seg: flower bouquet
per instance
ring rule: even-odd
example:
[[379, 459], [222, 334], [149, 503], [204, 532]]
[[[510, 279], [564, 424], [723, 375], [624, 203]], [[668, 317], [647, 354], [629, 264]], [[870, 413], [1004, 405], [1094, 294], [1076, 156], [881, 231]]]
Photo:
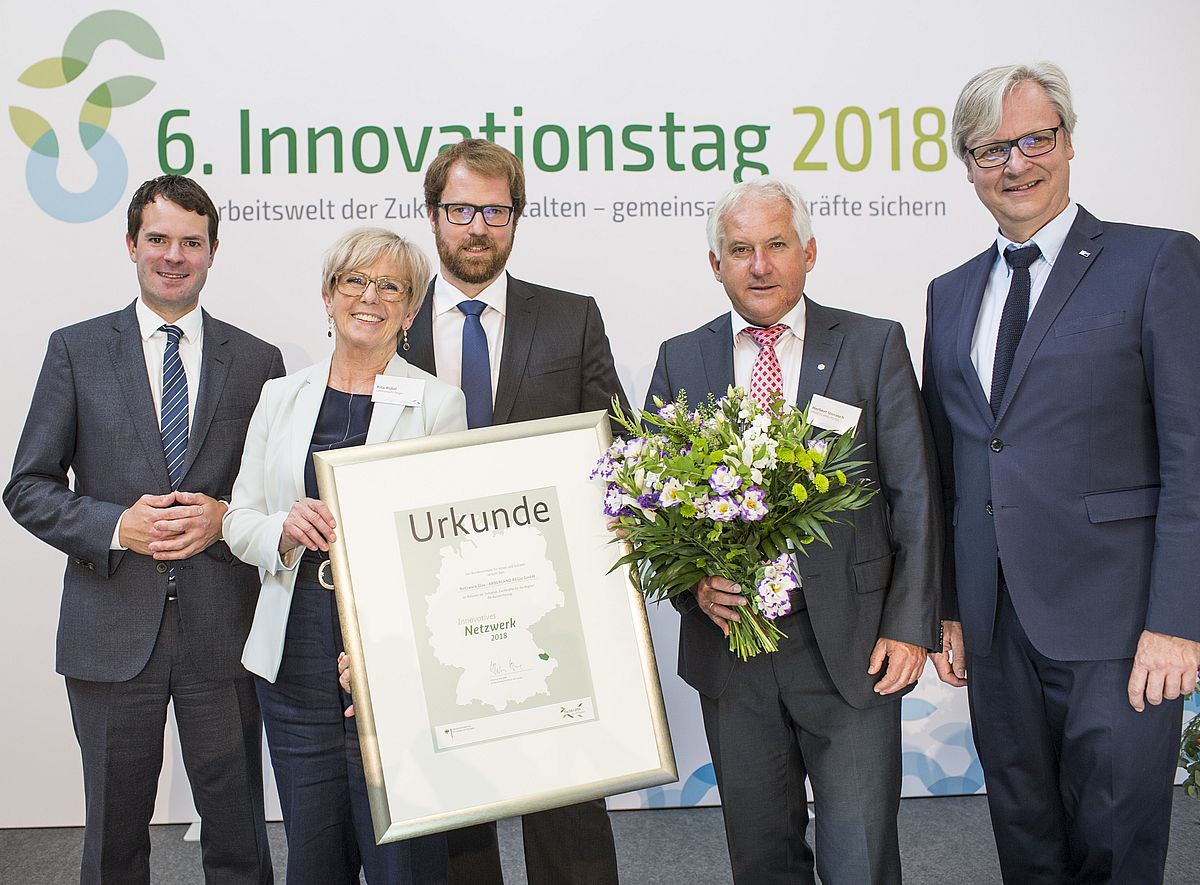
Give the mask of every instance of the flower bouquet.
[[1194, 797], [1200, 797], [1200, 711], [1188, 723], [1185, 727], [1181, 739], [1178, 766], [1184, 769], [1188, 778], [1183, 782], [1187, 795]]
[[725, 397], [690, 408], [683, 390], [672, 404], [655, 399], [658, 410], [627, 415], [614, 399], [614, 417], [629, 436], [613, 443], [593, 468], [591, 478], [606, 481], [605, 512], [616, 519], [614, 528], [633, 548], [612, 567], [631, 566], [631, 578], [650, 602], [686, 594], [705, 575], [721, 576], [735, 583], [749, 603], [738, 609], [740, 620], [729, 622], [729, 648], [743, 660], [762, 652], [775, 652], [783, 634], [772, 622], [791, 611], [790, 592], [801, 584], [791, 556], [816, 540], [830, 544], [825, 528], [839, 513], [866, 507], [875, 492], [863, 476], [867, 462], [854, 459], [853, 431], [842, 434], [821, 430], [808, 423], [806, 411], [784, 402], [778, 394], [768, 408], [760, 405], [743, 389], [730, 387]]

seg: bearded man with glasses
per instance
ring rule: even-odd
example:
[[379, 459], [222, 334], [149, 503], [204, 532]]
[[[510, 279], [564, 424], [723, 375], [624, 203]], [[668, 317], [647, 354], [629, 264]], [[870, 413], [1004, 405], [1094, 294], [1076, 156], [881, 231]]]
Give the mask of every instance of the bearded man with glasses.
[[1193, 690], [1200, 664], [1200, 507], [1200, 354], [1200, 242], [1183, 232], [1099, 221], [1069, 197], [1076, 117], [1065, 73], [1051, 63], [988, 69], [967, 82], [955, 109], [952, 140], [977, 195], [998, 222], [998, 235], [983, 253], [929, 284], [923, 389], [941, 465], [946, 511], [951, 520], [943, 588], [944, 645], [933, 659], [943, 681], [968, 686], [974, 737], [982, 765], [1005, 883], [1162, 882], [1184, 693]]
[[[608, 409], [615, 394], [628, 409], [595, 299], [525, 282], [505, 273], [517, 225], [526, 201], [524, 172], [520, 160], [509, 151], [487, 140], [469, 139], [445, 149], [429, 166], [424, 182], [425, 198], [441, 266], [410, 329], [405, 359], [462, 389], [466, 396], [468, 426], [472, 428]], [[616, 885], [617, 873], [614, 844], [604, 799], [523, 816], [525, 863], [531, 885]], [[449, 832], [450, 885], [499, 885], [503, 883], [495, 822]]]

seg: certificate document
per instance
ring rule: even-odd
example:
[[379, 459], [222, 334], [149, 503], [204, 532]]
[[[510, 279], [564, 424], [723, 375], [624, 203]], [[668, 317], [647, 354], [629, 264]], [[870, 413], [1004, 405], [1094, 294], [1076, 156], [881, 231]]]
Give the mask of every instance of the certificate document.
[[438, 751], [535, 731], [592, 721], [597, 715], [591, 673], [556, 488], [545, 487], [397, 512], [396, 529], [404, 568], [431, 737]]

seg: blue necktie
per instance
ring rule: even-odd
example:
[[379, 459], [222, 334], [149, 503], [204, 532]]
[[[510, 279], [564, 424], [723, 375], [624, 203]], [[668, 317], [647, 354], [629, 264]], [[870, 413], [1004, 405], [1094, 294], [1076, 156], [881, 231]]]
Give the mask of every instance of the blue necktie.
[[492, 425], [493, 411], [490, 362], [487, 336], [479, 317], [487, 305], [472, 299], [458, 303], [457, 307], [464, 315], [462, 342], [461, 386], [466, 398], [467, 423], [469, 428], [485, 427]]
[[1030, 266], [1042, 254], [1036, 243], [1022, 248], [1009, 247], [1003, 254], [1012, 271], [1009, 291], [1003, 309], [998, 333], [992, 380], [990, 403], [994, 417], [998, 414], [1012, 366], [1016, 350], [1027, 322], [1031, 290]]
[[178, 489], [182, 478], [188, 445], [188, 397], [187, 380], [179, 353], [179, 343], [183, 333], [181, 329], [173, 325], [164, 325], [159, 328], [167, 334], [167, 341], [163, 356], [161, 422], [161, 434], [168, 472], [173, 489]]

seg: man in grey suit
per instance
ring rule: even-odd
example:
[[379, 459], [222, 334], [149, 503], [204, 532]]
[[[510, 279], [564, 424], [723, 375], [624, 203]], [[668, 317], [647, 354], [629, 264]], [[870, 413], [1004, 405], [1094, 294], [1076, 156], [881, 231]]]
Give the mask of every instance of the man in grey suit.
[[237, 561], [220, 538], [221, 522], [240, 460], [246, 429], [264, 381], [285, 373], [278, 349], [209, 316], [197, 304], [217, 247], [218, 213], [202, 187], [181, 176], [165, 176], [143, 183], [129, 204], [126, 248], [137, 269], [141, 297], [122, 310], [53, 332], [3, 499], [17, 523], [67, 555], [57, 643], [57, 670], [64, 676], [83, 764], [86, 813], [81, 883], [149, 883], [149, 827], [162, 761], [166, 709], [172, 701], [194, 802], [203, 820], [201, 846], [206, 882], [269, 884], [273, 878], [264, 820], [261, 762], [261, 718], [252, 683], [239, 662], [260, 586], [255, 570]]
[[735, 185], [715, 204], [708, 226], [710, 263], [734, 310], [661, 345], [646, 408], [686, 391], [690, 403], [724, 394], [730, 383], [750, 390], [766, 384], [803, 408], [817, 394], [861, 409], [855, 436], [879, 495], [829, 531], [832, 548], [815, 542], [796, 560], [803, 587], [792, 595], [792, 613], [775, 621], [785, 635], [778, 652], [740, 661], [728, 650], [728, 623], [746, 601], [720, 576], [701, 579], [691, 596], [680, 597], [679, 674], [699, 695], [723, 808], [734, 879], [747, 885], [813, 882], [814, 855], [804, 836], [808, 819], [804, 781], [810, 779], [817, 808], [817, 869], [825, 885], [901, 882], [896, 820], [901, 782], [900, 696], [913, 686], [937, 640], [937, 602], [942, 536], [942, 520], [932, 441], [902, 329], [897, 323], [818, 305], [804, 294], [806, 276], [817, 261], [807, 206], [792, 186], [772, 177]]
[[[449, 147], [435, 159], [425, 174], [425, 200], [440, 259], [440, 270], [399, 351], [410, 363], [464, 389], [470, 428], [544, 418], [609, 408], [614, 395], [625, 401], [597, 304], [592, 298], [535, 285], [510, 277], [505, 271], [519, 218], [525, 205], [525, 180], [521, 163], [513, 154], [492, 142], [470, 139]], [[609, 885], [617, 881], [614, 843], [604, 799], [523, 816], [525, 855], [530, 885]], [[449, 832], [450, 885], [499, 885], [503, 882], [495, 822]]]
[[1070, 197], [1076, 116], [1066, 75], [1054, 64], [993, 67], [970, 78], [955, 107], [951, 141], [977, 196], [998, 223], [984, 251], [929, 284], [923, 385], [953, 523], [944, 575], [945, 651], [933, 657], [943, 681], [968, 687], [974, 739], [985, 776], [1001, 869], [1006, 883], [1161, 883], [1164, 873], [1184, 695], [1195, 687], [1200, 657], [1200, 357], [1200, 242], [1187, 232], [1100, 221]]

